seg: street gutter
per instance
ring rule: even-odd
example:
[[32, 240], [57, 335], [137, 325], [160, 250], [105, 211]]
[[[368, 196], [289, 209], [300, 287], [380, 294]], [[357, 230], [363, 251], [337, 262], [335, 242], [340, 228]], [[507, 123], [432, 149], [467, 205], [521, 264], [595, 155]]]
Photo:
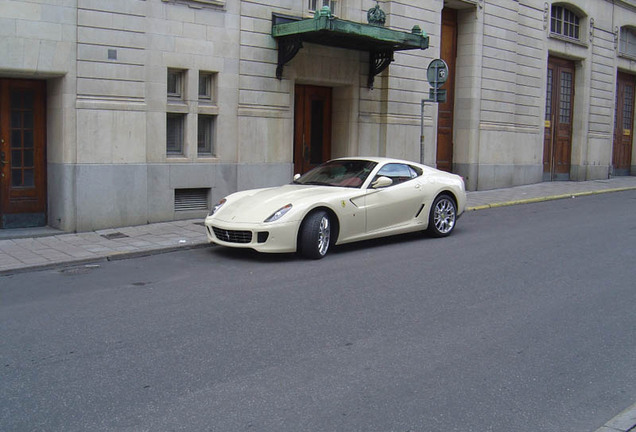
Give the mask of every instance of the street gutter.
[[594, 191], [589, 191], [548, 196], [507, 201], [494, 203], [471, 207], [467, 207], [465, 211], [473, 211], [489, 209], [523, 204], [543, 202], [555, 200], [574, 198], [584, 196], [597, 195], [607, 193], [627, 191], [632, 190], [636, 190], [636, 187], [624, 187], [622, 188], [606, 189]]

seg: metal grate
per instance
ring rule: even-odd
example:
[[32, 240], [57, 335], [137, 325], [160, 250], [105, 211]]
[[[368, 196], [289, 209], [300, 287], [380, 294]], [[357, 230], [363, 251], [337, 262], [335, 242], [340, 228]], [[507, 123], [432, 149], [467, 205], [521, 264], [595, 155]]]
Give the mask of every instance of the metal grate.
[[174, 202], [174, 207], [175, 211], [208, 210], [208, 202], [209, 188], [199, 188], [197, 189], [175, 189]]
[[239, 243], [246, 244], [252, 242], [252, 235], [251, 231], [243, 231], [227, 230], [216, 227], [213, 227], [214, 233], [217, 239], [232, 243]]
[[109, 240], [125, 238], [128, 238], [129, 236], [123, 233], [119, 232], [114, 232], [112, 233], [106, 234], [102, 234], [101, 237], [102, 237]]

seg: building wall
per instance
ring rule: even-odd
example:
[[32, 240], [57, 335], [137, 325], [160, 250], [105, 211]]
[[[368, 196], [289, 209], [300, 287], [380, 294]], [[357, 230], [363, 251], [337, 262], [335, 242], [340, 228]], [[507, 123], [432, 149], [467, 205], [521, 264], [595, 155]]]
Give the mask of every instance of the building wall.
[[550, 3], [528, 1], [498, 1], [494, 2], [479, 2], [475, 7], [461, 10], [459, 16], [458, 82], [456, 87], [455, 170], [466, 178], [469, 189], [489, 189], [542, 181], [542, 169], [546, 76], [546, 67], [548, 56], [574, 60], [576, 69], [571, 168], [570, 180], [604, 179], [610, 175], [613, 138], [614, 112], [617, 70], [636, 74], [635, 60], [617, 54], [618, 31], [624, 25], [636, 22], [636, 6], [635, 2], [575, 1], [564, 4], [581, 14], [581, 41], [574, 42], [552, 35], [550, 31]]
[[[409, 32], [416, 23], [430, 36], [430, 48], [396, 53], [390, 67], [375, 78], [374, 89], [367, 88], [368, 53], [306, 43], [295, 58], [284, 66], [283, 80], [276, 79], [277, 43], [271, 36], [272, 13], [308, 17], [307, 0], [235, 1], [213, 0], [0, 0], [0, 76], [47, 80], [48, 224], [71, 232], [201, 216], [205, 211], [175, 211], [175, 189], [206, 189], [208, 206], [234, 190], [287, 183], [293, 174], [293, 142], [294, 86], [299, 83], [333, 87], [332, 156], [377, 155], [403, 158], [436, 165], [437, 106], [422, 101], [428, 98], [426, 66], [439, 55], [442, 1], [422, 2], [411, 0], [382, 2], [390, 28]], [[617, 70], [636, 75], [636, 59], [617, 55], [617, 30], [636, 23], [636, 1], [628, 0], [614, 2], [573, 0], [568, 4], [582, 14], [582, 41], [575, 43], [550, 35], [550, 5], [536, 0], [450, 1], [446, 6], [458, 8], [458, 52], [456, 74], [454, 141], [454, 170], [465, 177], [469, 189], [488, 189], [542, 181], [547, 56], [563, 57], [576, 62], [576, 82], [570, 180], [607, 179], [611, 165]], [[166, 112], [178, 112], [184, 115], [185, 141], [182, 155], [166, 154]], [[197, 155], [197, 116], [201, 114], [216, 116], [215, 152], [208, 156]], [[366, 23], [366, 11], [376, 4], [370, 0], [340, 0], [339, 18]], [[174, 101], [167, 97], [167, 69], [183, 70], [185, 85], [182, 100]], [[198, 97], [198, 72], [214, 72], [214, 99], [204, 103]], [[636, 150], [631, 165], [636, 168]]]

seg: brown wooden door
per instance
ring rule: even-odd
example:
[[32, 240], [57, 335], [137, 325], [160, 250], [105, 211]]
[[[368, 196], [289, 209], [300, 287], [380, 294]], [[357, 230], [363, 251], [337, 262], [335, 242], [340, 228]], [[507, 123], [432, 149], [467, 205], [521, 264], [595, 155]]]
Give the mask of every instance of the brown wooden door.
[[46, 159], [45, 105], [46, 85], [44, 81], [28, 80], [0, 79], [0, 228], [14, 228], [34, 226], [42, 226], [46, 224]]
[[455, 73], [457, 49], [457, 11], [452, 9], [444, 8], [442, 11], [442, 22], [440, 56], [447, 63], [449, 70], [448, 79], [442, 88], [447, 91], [446, 102], [438, 102], [437, 146], [436, 159], [436, 165], [438, 169], [450, 172], [453, 168], [452, 164], [453, 160], [453, 125], [455, 78]]
[[544, 137], [544, 153], [543, 157], [544, 173], [544, 180], [569, 180], [571, 153], [573, 108], [574, 94], [574, 65], [571, 61], [549, 57], [548, 63], [546, 101], [546, 113]]
[[633, 134], [636, 78], [635, 76], [618, 72], [615, 111], [615, 123], [612, 162], [614, 175], [630, 175], [631, 165]]
[[294, 142], [294, 165], [295, 173], [304, 173], [331, 158], [331, 123], [332, 89], [327, 87], [296, 85], [295, 90]]

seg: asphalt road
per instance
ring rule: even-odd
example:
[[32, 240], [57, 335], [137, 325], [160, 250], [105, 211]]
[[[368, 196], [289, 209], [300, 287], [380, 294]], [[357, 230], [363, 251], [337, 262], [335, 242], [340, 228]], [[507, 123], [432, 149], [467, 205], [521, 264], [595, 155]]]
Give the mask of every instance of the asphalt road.
[[0, 431], [418, 431], [590, 432], [636, 401], [636, 191], [602, 195], [466, 213], [451, 238], [432, 239], [417, 235], [340, 247], [322, 261], [304, 261], [292, 255], [272, 256], [215, 247], [106, 263], [0, 277]]

